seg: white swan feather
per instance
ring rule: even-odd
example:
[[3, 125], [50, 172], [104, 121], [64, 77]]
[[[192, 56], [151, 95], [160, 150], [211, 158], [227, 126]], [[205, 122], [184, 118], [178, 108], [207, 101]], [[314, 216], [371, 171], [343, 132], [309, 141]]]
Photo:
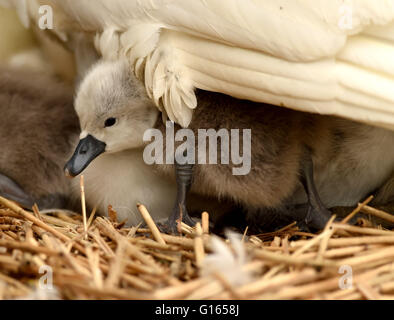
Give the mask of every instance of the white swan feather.
[[219, 0], [83, 0], [31, 0], [27, 9], [23, 4], [27, 0], [5, 0], [15, 3], [20, 12], [27, 11], [32, 16], [30, 3], [34, 2], [54, 5], [59, 23], [56, 31], [71, 32], [77, 28], [82, 31], [97, 33], [97, 47], [105, 58], [114, 59], [127, 55], [136, 74], [145, 84], [148, 94], [160, 109], [165, 111], [169, 118], [185, 127], [190, 123], [193, 109], [197, 106], [194, 94], [196, 88], [225, 93], [236, 97], [288, 107], [303, 111], [337, 115], [394, 129], [394, 68], [394, 0]]

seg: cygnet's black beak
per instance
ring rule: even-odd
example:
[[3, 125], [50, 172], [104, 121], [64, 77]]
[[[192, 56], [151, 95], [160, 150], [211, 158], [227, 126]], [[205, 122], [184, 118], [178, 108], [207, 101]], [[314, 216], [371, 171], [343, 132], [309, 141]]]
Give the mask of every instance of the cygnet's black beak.
[[78, 175], [97, 157], [105, 151], [106, 144], [90, 135], [81, 140], [80, 141], [72, 157], [67, 163], [64, 168], [65, 174], [70, 177], [74, 177]]

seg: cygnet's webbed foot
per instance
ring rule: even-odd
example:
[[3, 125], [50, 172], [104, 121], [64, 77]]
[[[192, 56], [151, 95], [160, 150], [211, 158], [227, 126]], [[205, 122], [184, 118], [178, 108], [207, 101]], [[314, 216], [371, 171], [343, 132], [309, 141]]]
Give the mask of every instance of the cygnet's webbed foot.
[[190, 217], [186, 208], [186, 199], [192, 183], [194, 164], [182, 164], [176, 163], [175, 168], [177, 188], [177, 194], [175, 204], [172, 212], [170, 216], [164, 225], [158, 226], [162, 231], [168, 233], [179, 233], [178, 228], [178, 222], [182, 221], [183, 222], [191, 226], [195, 226], [195, 223], [191, 217]]
[[180, 232], [178, 229], [179, 222], [181, 221], [186, 224], [190, 226], [194, 226], [196, 224], [193, 220], [189, 215], [185, 206], [181, 204], [178, 208], [178, 210], [175, 206], [171, 215], [167, 220], [165, 223], [160, 223], [159, 222], [158, 227], [162, 232], [170, 234], [179, 234]]
[[306, 226], [313, 230], [322, 230], [326, 225], [331, 216], [331, 212], [327, 209], [323, 207], [314, 207], [310, 205], [309, 205], [305, 219], [304, 219]]
[[300, 231], [307, 232], [319, 231], [323, 229], [331, 216], [331, 212], [324, 208], [316, 208], [311, 206], [309, 202], [305, 204], [299, 205], [286, 209], [288, 210], [288, 215], [292, 215], [295, 221], [297, 221], [297, 226], [299, 227]]
[[26, 192], [13, 180], [6, 176], [2, 174], [0, 174], [0, 196], [4, 197], [10, 200], [14, 201], [18, 203], [25, 208], [27, 208], [31, 209], [31, 208], [34, 204], [34, 199]]
[[68, 199], [63, 195], [59, 193], [48, 194], [38, 198], [33, 197], [19, 186], [15, 181], [4, 175], [0, 173], [0, 196], [16, 202], [25, 209], [31, 210], [34, 204], [37, 204], [40, 209], [60, 209], [68, 207]]

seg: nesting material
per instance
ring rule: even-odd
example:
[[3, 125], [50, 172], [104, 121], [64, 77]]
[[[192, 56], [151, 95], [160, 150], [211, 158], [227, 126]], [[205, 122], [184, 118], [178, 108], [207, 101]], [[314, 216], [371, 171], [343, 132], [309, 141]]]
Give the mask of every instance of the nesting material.
[[81, 199], [81, 201], [82, 213], [84, 229], [85, 236], [85, 240], [87, 240], [87, 226], [86, 207], [85, 193], [84, 184], [84, 177], [85, 176], [81, 175], [80, 180]]
[[[229, 235], [227, 240], [208, 233], [206, 212], [202, 217], [202, 225], [198, 224], [195, 229], [180, 224], [182, 234], [178, 236], [162, 234], [152, 222], [147, 209], [140, 204], [139, 208], [149, 228], [134, 227], [126, 229], [121, 223], [91, 214], [88, 222], [84, 224], [82, 216], [57, 212], [42, 214], [37, 207], [31, 214], [12, 202], [0, 197], [0, 299], [58, 298], [63, 299], [394, 299], [394, 231], [373, 226], [367, 221], [360, 220], [360, 225], [350, 225], [343, 221], [337, 223], [332, 218], [320, 234], [301, 233], [294, 223], [275, 232], [257, 235]], [[373, 210], [365, 202], [357, 207], [356, 217], [359, 211], [375, 214], [391, 222], [392, 217], [389, 213]], [[243, 279], [233, 279], [236, 275], [225, 270], [226, 264], [215, 263], [223, 258], [233, 262]]]

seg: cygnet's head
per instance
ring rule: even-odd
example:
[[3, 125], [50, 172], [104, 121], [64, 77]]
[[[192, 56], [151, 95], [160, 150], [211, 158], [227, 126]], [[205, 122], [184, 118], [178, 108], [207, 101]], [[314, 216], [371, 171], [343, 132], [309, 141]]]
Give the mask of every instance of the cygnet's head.
[[143, 146], [143, 136], [146, 130], [153, 127], [158, 117], [159, 112], [147, 95], [144, 87], [133, 75], [126, 60], [120, 60], [115, 62], [106, 62], [102, 61], [94, 65], [82, 82], [77, 92], [75, 103], [75, 109], [80, 120], [81, 132], [80, 141], [73, 156], [66, 165], [65, 170], [68, 175], [75, 176], [82, 172], [89, 164], [93, 160], [102, 153], [113, 153]]

